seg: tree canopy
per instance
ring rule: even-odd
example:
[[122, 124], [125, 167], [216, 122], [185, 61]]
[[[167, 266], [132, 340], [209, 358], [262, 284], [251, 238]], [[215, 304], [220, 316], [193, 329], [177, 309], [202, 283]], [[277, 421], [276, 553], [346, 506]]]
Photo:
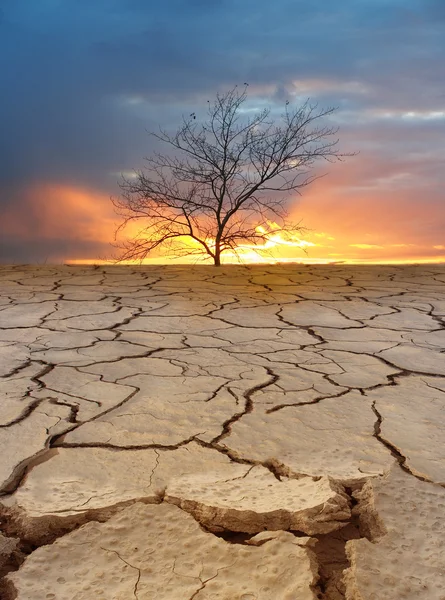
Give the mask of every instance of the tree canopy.
[[291, 235], [302, 231], [300, 224], [288, 221], [288, 198], [321, 176], [310, 173], [317, 160], [336, 162], [345, 156], [338, 151], [337, 128], [322, 123], [337, 109], [333, 107], [321, 108], [309, 99], [294, 107], [287, 101], [280, 117], [273, 118], [271, 108], [259, 109], [248, 107], [248, 87], [246, 83], [242, 90], [236, 87], [223, 94], [217, 94], [214, 103], [208, 102], [207, 116], [202, 121], [195, 112], [183, 118], [181, 126], [173, 135], [162, 129], [151, 135], [169, 147], [170, 153], [155, 152], [145, 160], [146, 168], [134, 172], [134, 177], [123, 178], [120, 184], [122, 195], [112, 200], [117, 212], [123, 219], [117, 234], [134, 221], [141, 223], [136, 235], [116, 244], [120, 250], [119, 260], [142, 260], [157, 248], [177, 256], [196, 254], [211, 257], [215, 265], [221, 265], [221, 255], [228, 250], [237, 253], [240, 244], [245, 243], [260, 247], [267, 243], [272, 221], [274, 234]]

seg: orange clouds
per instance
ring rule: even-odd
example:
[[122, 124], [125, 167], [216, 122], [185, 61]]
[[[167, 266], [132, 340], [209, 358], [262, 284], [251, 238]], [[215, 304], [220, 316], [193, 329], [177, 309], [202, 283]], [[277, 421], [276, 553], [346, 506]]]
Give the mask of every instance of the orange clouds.
[[296, 199], [290, 215], [315, 232], [314, 237], [320, 231], [325, 232], [325, 237], [316, 238], [320, 245], [309, 251], [312, 257], [330, 257], [338, 260], [380, 262], [406, 261], [415, 262], [424, 261], [445, 262], [444, 230], [445, 220], [445, 204], [435, 179], [421, 176], [418, 161], [403, 156], [394, 164], [386, 163], [384, 159], [368, 153], [351, 158], [344, 163], [332, 167], [327, 177], [318, 180], [305, 190], [302, 197]]
[[39, 232], [43, 237], [60, 236], [97, 242], [107, 243], [112, 239], [116, 219], [108, 195], [100, 192], [86, 189], [54, 184], [44, 184], [31, 189], [28, 193], [35, 210], [40, 214], [39, 225]]
[[[403, 178], [395, 179], [399, 186], [378, 183], [388, 177], [388, 182], [394, 181], [385, 169], [379, 172], [379, 177], [367, 182], [363, 172], [365, 166], [362, 159], [354, 159], [349, 162], [332, 168], [332, 173], [327, 177], [319, 180], [305, 190], [303, 196], [291, 205], [291, 215], [310, 230], [302, 235], [303, 243], [294, 241], [271, 248], [268, 243], [267, 253], [262, 255], [246, 246], [241, 253], [245, 262], [279, 261], [326, 262], [332, 261], [365, 262], [445, 261], [445, 249], [440, 224], [445, 218], [445, 209], [442, 202], [434, 202], [434, 198], [419, 203], [417, 191], [407, 189], [402, 184]], [[48, 182], [34, 185], [26, 189], [17, 203], [11, 203], [0, 224], [1, 233], [23, 244], [32, 242], [46, 248], [45, 253], [49, 262], [96, 262], [112, 256], [114, 250], [110, 245], [120, 218], [115, 215], [108, 193], [97, 190]], [[172, 258], [155, 256], [145, 262], [170, 262]], [[196, 257], [181, 258], [180, 262], [196, 261]], [[227, 256], [226, 261], [236, 261], [235, 256]], [[135, 223], [129, 231], [137, 231]]]
[[101, 254], [110, 254], [109, 242], [112, 241], [116, 223], [116, 218], [108, 194], [95, 190], [55, 183], [37, 183], [22, 190], [15, 202], [11, 202], [5, 211], [0, 226], [0, 231], [3, 238], [23, 248], [32, 247], [36, 260], [48, 260], [48, 262], [61, 262], [69, 258], [72, 253], [76, 253], [85, 258]]
[[60, 263], [68, 260], [73, 256], [83, 259], [111, 256], [112, 252], [109, 242], [113, 241], [114, 232], [118, 221], [107, 193], [84, 187], [46, 182], [34, 184], [20, 190], [15, 196], [9, 195], [9, 202], [0, 219], [0, 238], [10, 251], [9, 255], [5, 252], [3, 260], [7, 262], [39, 262]]

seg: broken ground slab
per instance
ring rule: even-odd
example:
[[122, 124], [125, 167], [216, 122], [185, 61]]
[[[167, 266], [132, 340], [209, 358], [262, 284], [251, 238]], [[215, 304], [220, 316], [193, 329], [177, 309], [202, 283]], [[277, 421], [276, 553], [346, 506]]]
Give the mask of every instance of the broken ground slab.
[[62, 433], [72, 426], [68, 423], [69, 408], [64, 406], [56, 406], [45, 400], [40, 404], [25, 418], [9, 426], [0, 427], [0, 447], [2, 451], [0, 466], [0, 493], [9, 489], [21, 475], [28, 462], [44, 451], [51, 436]]
[[37, 399], [50, 397], [59, 402], [77, 407], [76, 420], [80, 422], [90, 419], [113, 407], [118, 407], [135, 393], [136, 388], [125, 384], [119, 384], [103, 381], [100, 375], [81, 372], [74, 368], [62, 366], [56, 366], [39, 378], [44, 385], [43, 389], [33, 392], [32, 396]]
[[[329, 381], [334, 385], [350, 388], [366, 388], [381, 384], [388, 384], [390, 381], [389, 377], [401, 371], [397, 367], [389, 366], [381, 359], [355, 350], [349, 351], [325, 349], [321, 346], [310, 347], [299, 350], [278, 350], [271, 352], [264, 350], [260, 353], [255, 355], [255, 362], [266, 365], [272, 363], [274, 369], [276, 365], [287, 364], [294, 365], [297, 369], [302, 368], [315, 373], [323, 373], [329, 376]], [[242, 359], [249, 362], [249, 351], [243, 353]]]
[[31, 594], [34, 600], [65, 600], [70, 597], [79, 600], [122, 600], [134, 597], [140, 600], [189, 600], [193, 597], [197, 600], [253, 600], [292, 600], [297, 597], [302, 600], [316, 600], [314, 589], [317, 578], [316, 566], [307, 538], [299, 538], [284, 532], [265, 541], [258, 546], [232, 544], [203, 530], [191, 516], [172, 505], [147, 505], [138, 503], [120, 512], [105, 523], [88, 523], [50, 545], [42, 546], [30, 555], [18, 571], [9, 575], [6, 579], [12, 584], [7, 599], [29, 600]]
[[336, 307], [335, 303], [331, 303], [331, 307], [308, 300], [290, 305], [284, 306], [280, 312], [282, 319], [287, 323], [297, 326], [313, 326], [342, 328], [361, 327], [364, 326], [360, 321], [350, 318], [341, 313], [340, 309]]
[[218, 331], [217, 338], [230, 342], [232, 352], [234, 347], [240, 347], [245, 348], [244, 344], [251, 344], [257, 341], [283, 343], [297, 347], [312, 344], [318, 342], [316, 338], [303, 329], [295, 329], [264, 327], [251, 327], [246, 325], [241, 327], [233, 326], [227, 329]]
[[[178, 448], [169, 450], [153, 449], [119, 451], [108, 448], [59, 448], [49, 450], [29, 471], [18, 489], [12, 494], [3, 498], [2, 503], [9, 517], [11, 532], [23, 539], [39, 545], [56, 537], [63, 531], [68, 531], [92, 518], [101, 520], [107, 518], [124, 504], [139, 501], [147, 503], [158, 503], [171, 479], [183, 475], [195, 475], [206, 472], [217, 473], [221, 479], [235, 477], [241, 467], [223, 454], [192, 442]], [[242, 466], [243, 472], [248, 470], [249, 466]]]
[[219, 442], [236, 456], [264, 463], [270, 461], [279, 466], [283, 474], [321, 476], [326, 475], [346, 484], [362, 481], [367, 477], [384, 473], [392, 462], [391, 452], [374, 436], [374, 428], [376, 417], [372, 409], [372, 403], [357, 391], [351, 391], [337, 398], [327, 398], [315, 404], [285, 407], [278, 411], [267, 414], [260, 408], [254, 410], [232, 425], [230, 434]]
[[22, 562], [23, 557], [19, 549], [19, 540], [16, 538], [12, 538], [5, 536], [0, 532], [0, 577], [2, 577]]
[[[80, 330], [90, 331], [110, 329], [126, 323], [137, 314], [136, 310], [107, 305], [96, 307], [99, 309], [104, 309], [99, 312], [92, 314], [88, 314], [58, 319], [56, 313], [51, 320], [46, 320], [42, 327], [55, 331]], [[101, 305], [103, 301], [98, 301], [97, 304]]]
[[141, 501], [145, 503], [158, 503], [165, 496], [167, 502], [175, 504], [189, 512], [203, 525], [214, 531], [226, 530], [254, 533], [266, 530], [296, 530], [311, 534], [328, 532], [342, 527], [350, 517], [349, 499], [342, 488], [325, 477], [315, 480], [309, 477], [291, 480], [283, 477], [280, 481], [265, 467], [236, 464], [223, 454], [192, 442], [174, 450], [149, 449], [120, 452], [102, 448], [62, 448], [50, 450], [29, 472], [17, 491], [2, 500], [4, 517], [8, 516], [9, 532], [37, 545], [50, 542], [55, 537], [91, 519], [104, 520], [125, 504]]
[[417, 310], [414, 308], [399, 308], [391, 314], [385, 315], [379, 315], [365, 323], [371, 327], [390, 329], [397, 331], [405, 330], [412, 331], [420, 330], [421, 331], [431, 331], [438, 328], [438, 322], [431, 316], [421, 310]]
[[252, 381], [252, 385], [259, 385], [268, 379], [266, 369], [262, 366], [255, 365], [253, 360], [249, 363], [236, 353], [232, 353], [229, 347], [218, 348], [212, 347], [205, 346], [201, 347], [185, 348], [180, 352], [169, 350], [161, 350], [156, 353], [156, 357], [166, 359], [174, 364], [181, 365], [185, 374], [198, 375], [196, 374], [207, 375], [214, 377], [225, 377], [228, 381], [235, 382], [240, 379], [246, 378]]
[[239, 464], [235, 472], [229, 479], [225, 473], [211, 472], [173, 478], [167, 485], [165, 500], [180, 507], [193, 515], [198, 522], [213, 531], [225, 530], [255, 533], [265, 530], [295, 530], [309, 534], [326, 533], [342, 527], [351, 516], [348, 499], [342, 488], [325, 477], [315, 480], [309, 477], [294, 479], [283, 478], [278, 479], [268, 470], [261, 466], [250, 467]]
[[140, 345], [145, 347], [149, 350], [157, 350], [160, 348], [173, 348], [177, 349], [185, 347], [183, 342], [184, 336], [180, 334], [162, 334], [139, 331], [120, 331], [119, 339]]
[[324, 289], [318, 292], [318, 298], [319, 302], [317, 303], [330, 309], [338, 311], [348, 319], [356, 320], [360, 322], [364, 322], [369, 319], [373, 320], [379, 316], [386, 315], [390, 315], [396, 313], [396, 309], [389, 306], [381, 306], [378, 302], [355, 297], [353, 301], [344, 299], [342, 294], [337, 294], [336, 298], [328, 298], [324, 297], [326, 293]]
[[[117, 333], [105, 330], [91, 331], [74, 331], [70, 330], [64, 331], [51, 331], [35, 328], [36, 334], [34, 339], [30, 339], [28, 345], [29, 349], [34, 352], [39, 351], [60, 349], [61, 350], [84, 348], [91, 346], [102, 340], [112, 340], [116, 337]], [[15, 330], [13, 335], [17, 335], [17, 330]]]
[[124, 324], [119, 328], [122, 331], [144, 331], [152, 333], [167, 334], [206, 334], [210, 335], [214, 332], [231, 326], [219, 320], [204, 316], [190, 316], [186, 317], [168, 316], [153, 316], [136, 316], [130, 323]]
[[141, 306], [141, 299], [128, 297], [120, 301], [125, 303], [126, 306], [131, 305], [142, 309], [141, 316], [185, 317], [198, 316], [205, 316], [218, 309], [222, 302], [232, 303], [236, 302], [233, 297], [217, 298], [213, 295], [208, 295], [207, 298], [203, 297], [198, 298], [187, 295], [176, 294], [167, 296], [158, 295], [153, 299], [146, 298]]
[[30, 410], [30, 407], [36, 404], [36, 399], [31, 396], [32, 392], [38, 389], [40, 384], [38, 379], [39, 375], [47, 371], [43, 364], [31, 363], [26, 366], [18, 370], [13, 374], [7, 377], [0, 378], [0, 426], [7, 426], [18, 420]]
[[274, 412], [286, 406], [292, 406], [312, 403], [317, 402], [322, 398], [330, 397], [336, 397], [348, 391], [346, 387], [342, 387], [332, 382], [332, 377], [326, 378], [326, 375], [299, 367], [274, 363], [273, 366], [273, 373], [277, 378], [275, 382], [268, 386], [257, 391], [253, 397], [253, 400], [255, 409], [260, 407], [269, 412]]
[[352, 565], [345, 574], [346, 590], [346, 600], [437, 600], [445, 598], [445, 522], [443, 518], [445, 506], [445, 489], [440, 486], [419, 480], [396, 466], [384, 477], [370, 480], [356, 496], [359, 502], [356, 510], [361, 516], [361, 522], [367, 526], [369, 536], [373, 541], [366, 539], [347, 541], [346, 548]]
[[313, 328], [315, 334], [320, 338], [323, 343], [318, 346], [322, 349], [337, 350], [352, 350], [359, 353], [372, 354], [377, 351], [395, 346], [399, 343], [404, 341], [403, 337], [404, 333], [391, 330], [372, 328], [367, 327], [344, 329], [340, 329], [329, 327], [317, 327]]
[[[172, 446], [199, 435], [200, 439], [209, 442], [221, 434], [225, 424], [236, 414], [242, 414], [245, 409], [246, 397], [250, 391], [270, 382], [271, 378], [263, 367], [246, 367], [245, 363], [224, 354], [226, 365], [213, 361], [215, 349], [165, 351], [158, 353], [156, 358], [125, 360], [121, 366], [106, 365], [100, 369], [104, 379], [118, 377], [120, 382], [138, 391], [121, 406], [74, 430], [65, 438], [64, 443], [71, 445], [83, 445], [144, 446], [154, 444]], [[140, 363], [142, 373], [138, 374]], [[102, 386], [108, 385], [102, 380]]]
[[[157, 378], [170, 377], [179, 377], [183, 375], [183, 368], [174, 361], [163, 358], [163, 354], [159, 352], [157, 354], [145, 357], [131, 358], [126, 357], [115, 361], [105, 362], [99, 362], [79, 369], [79, 371], [91, 374], [100, 375], [103, 381], [115, 383], [120, 382], [124, 383], [130, 378], [142, 375], [147, 375], [151, 376], [153, 384]], [[174, 355], [179, 358], [179, 354]]]
[[399, 380], [397, 385], [382, 387], [366, 392], [366, 397], [373, 401], [376, 411], [381, 415], [380, 437], [399, 453], [405, 467], [417, 476], [445, 485], [445, 448], [443, 442], [445, 438], [445, 377], [434, 377], [410, 375]]
[[443, 351], [438, 349], [437, 346], [431, 348], [415, 346], [411, 344], [405, 343], [389, 349], [381, 351], [378, 355], [388, 362], [402, 369], [416, 373], [421, 373], [437, 375], [445, 375], [445, 363]]
[[60, 321], [69, 320], [75, 317], [85, 317], [85, 320], [92, 318], [97, 314], [110, 313], [120, 309], [120, 306], [107, 298], [98, 302], [96, 301], [78, 301], [58, 300], [56, 306], [57, 310], [46, 318], [46, 322], [51, 329], [52, 321]]
[[[173, 446], [197, 436], [206, 441], [210, 441], [221, 433], [224, 423], [240, 410], [237, 404], [237, 399], [226, 389], [219, 387], [225, 383], [224, 379], [212, 389], [208, 384], [203, 391], [199, 386], [199, 380], [194, 387], [192, 377], [187, 380], [175, 377], [173, 381], [157, 381], [152, 387], [150, 395], [140, 391], [121, 407], [82, 425], [66, 436], [63, 443], [69, 445], [106, 445], [118, 447], [133, 447], [155, 445]], [[146, 389], [149, 384], [148, 377], [132, 377], [128, 382]], [[207, 385], [210, 378], [196, 377], [195, 379], [207, 379]]]
[[8, 375], [12, 375], [20, 368], [26, 365], [29, 361], [29, 354], [26, 347], [22, 345], [14, 344], [11, 342], [0, 342], [0, 377], [7, 377]]
[[217, 322], [225, 323], [227, 327], [235, 325], [239, 327], [261, 328], [279, 328], [284, 329], [293, 326], [280, 320], [278, 314], [281, 308], [281, 304], [272, 305], [266, 304], [261, 306], [245, 307], [244, 306], [238, 307], [225, 307], [214, 313], [212, 317]]
[[40, 326], [44, 318], [47, 317], [56, 310], [56, 302], [43, 302], [27, 303], [18, 303], [0, 310], [0, 328], [4, 329], [20, 327], [31, 327]]
[[442, 329], [431, 332], [413, 332], [405, 333], [403, 336], [406, 341], [409, 341], [415, 345], [428, 348], [432, 348], [437, 347], [439, 350], [445, 348], [445, 329]]
[[63, 364], [69, 366], [81, 366], [93, 364], [100, 361], [113, 362], [125, 357], [147, 355], [147, 349], [143, 346], [120, 340], [102, 341], [97, 340], [90, 345], [82, 346], [70, 349], [48, 349], [40, 351], [33, 351], [31, 354], [32, 359], [46, 362], [52, 364]]
[[395, 374], [399, 371], [397, 368], [390, 367], [377, 358], [363, 354], [352, 352], [325, 350], [322, 349], [318, 352], [323, 356], [331, 360], [342, 368], [342, 373], [335, 373], [331, 375], [331, 379], [339, 385], [350, 388], [365, 388], [381, 384], [386, 384], [389, 382], [388, 377]]

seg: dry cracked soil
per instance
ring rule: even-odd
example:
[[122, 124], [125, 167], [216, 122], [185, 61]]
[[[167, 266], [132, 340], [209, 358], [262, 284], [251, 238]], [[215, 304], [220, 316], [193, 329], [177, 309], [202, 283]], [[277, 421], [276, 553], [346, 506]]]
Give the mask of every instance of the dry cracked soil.
[[218, 269], [204, 266], [44, 266], [0, 266], [0, 598], [11, 600], [445, 600], [445, 266], [227, 266]]

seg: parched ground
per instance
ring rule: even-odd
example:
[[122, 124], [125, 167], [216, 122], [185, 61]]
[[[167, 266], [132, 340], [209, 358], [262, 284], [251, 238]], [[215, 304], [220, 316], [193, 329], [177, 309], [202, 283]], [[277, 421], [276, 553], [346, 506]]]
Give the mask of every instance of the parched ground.
[[445, 266], [312, 266], [205, 267], [177, 266], [136, 267], [0, 266], [0, 574], [1, 600], [276, 600], [445, 600]]

